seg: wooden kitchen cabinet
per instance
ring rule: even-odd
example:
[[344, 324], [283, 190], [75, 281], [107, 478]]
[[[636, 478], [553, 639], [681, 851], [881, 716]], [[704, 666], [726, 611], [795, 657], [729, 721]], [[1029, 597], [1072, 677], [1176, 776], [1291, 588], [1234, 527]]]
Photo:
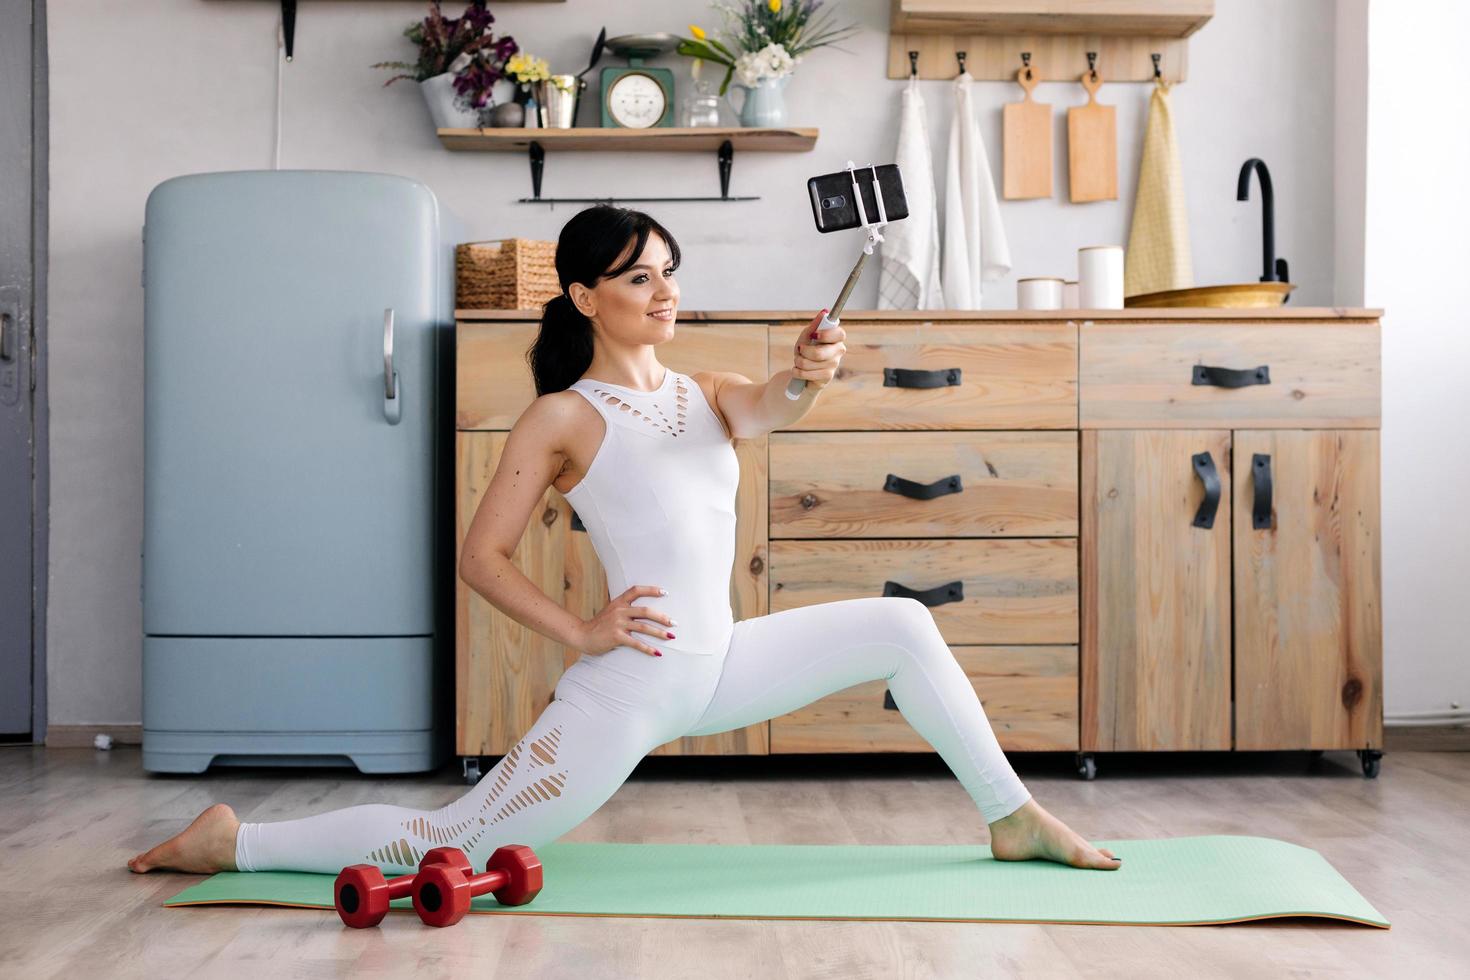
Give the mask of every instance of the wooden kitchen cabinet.
[[[737, 620], [845, 597], [912, 593], [929, 607], [1007, 751], [1077, 750], [1084, 775], [1093, 774], [1093, 752], [1134, 750], [1357, 749], [1375, 773], [1382, 737], [1382, 658], [1378, 524], [1379, 310], [856, 311], [844, 314], [848, 349], [836, 380], [797, 424], [735, 445], [742, 469], [731, 599]], [[461, 583], [457, 618], [458, 736], [467, 776], [478, 775], [478, 757], [504, 754], [544, 707], [562, 671], [579, 656], [510, 621]], [[538, 328], [531, 311], [460, 311], [457, 338], [460, 541], [510, 427], [535, 395], [524, 356]], [[902, 717], [882, 683], [871, 681], [738, 732], [672, 742], [657, 754], [932, 751]], [[810, 311], [681, 312], [676, 338], [659, 349], [659, 360], [682, 372], [730, 369], [760, 381], [783, 369]], [[584, 618], [607, 602], [605, 577], [566, 500], [549, 488], [514, 557], [518, 568]], [[1270, 456], [1269, 527], [1255, 527], [1255, 456]]]
[[[1366, 775], [1376, 775], [1382, 744], [1382, 647], [1379, 521], [1379, 330], [1377, 321], [1310, 319], [1291, 324], [1187, 325], [1105, 323], [1081, 334], [1082, 516], [1082, 745], [1084, 753], [1114, 749], [1357, 750]], [[1207, 530], [1200, 521], [1213, 468], [1219, 499]], [[1201, 421], [1229, 428], [1188, 428]], [[1084, 775], [1094, 764], [1083, 756]]]

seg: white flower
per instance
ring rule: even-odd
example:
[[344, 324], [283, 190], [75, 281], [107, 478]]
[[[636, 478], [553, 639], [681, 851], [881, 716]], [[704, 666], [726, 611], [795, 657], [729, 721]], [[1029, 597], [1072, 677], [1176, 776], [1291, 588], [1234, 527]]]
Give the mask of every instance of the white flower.
[[782, 45], [772, 43], [757, 51], [744, 53], [737, 58], [735, 70], [739, 81], [746, 85], [754, 85], [763, 80], [780, 78], [792, 73], [795, 63]]

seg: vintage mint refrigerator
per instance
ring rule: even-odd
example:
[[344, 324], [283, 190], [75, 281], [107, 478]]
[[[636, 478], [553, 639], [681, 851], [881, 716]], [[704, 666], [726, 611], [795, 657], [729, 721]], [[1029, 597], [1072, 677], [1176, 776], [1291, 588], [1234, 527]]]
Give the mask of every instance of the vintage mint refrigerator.
[[242, 171], [185, 175], [159, 183], [147, 198], [144, 233], [145, 366], [145, 508], [142, 560], [143, 766], [154, 772], [200, 772], [214, 765], [349, 766], [373, 773], [428, 771], [440, 765], [453, 749], [453, 336], [454, 244], [464, 236], [426, 185], [404, 177], [364, 172]]

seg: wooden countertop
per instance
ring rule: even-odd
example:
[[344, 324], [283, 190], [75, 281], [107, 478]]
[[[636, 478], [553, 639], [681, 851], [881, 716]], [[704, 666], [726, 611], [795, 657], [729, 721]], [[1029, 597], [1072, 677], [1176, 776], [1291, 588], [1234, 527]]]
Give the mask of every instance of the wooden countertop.
[[[1383, 310], [1370, 308], [1304, 307], [1226, 309], [1220, 308], [1129, 308], [1121, 310], [1101, 310], [1085, 309], [1042, 311], [1020, 310], [846, 310], [840, 321], [934, 321], [1079, 321], [1124, 320], [1132, 321], [1269, 320], [1297, 321], [1348, 320], [1376, 320], [1381, 318]], [[681, 310], [677, 318], [679, 322], [784, 322], [807, 317], [807, 312], [786, 310]], [[455, 316], [458, 321], [535, 321], [540, 319], [540, 310], [456, 309]]]

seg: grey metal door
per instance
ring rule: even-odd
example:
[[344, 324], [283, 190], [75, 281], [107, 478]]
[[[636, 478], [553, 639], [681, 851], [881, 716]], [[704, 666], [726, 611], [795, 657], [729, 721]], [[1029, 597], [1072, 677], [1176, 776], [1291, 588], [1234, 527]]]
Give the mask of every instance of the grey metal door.
[[0, 736], [32, 736], [35, 687], [32, 676], [37, 637], [44, 627], [32, 621], [46, 608], [35, 600], [35, 528], [45, 523], [37, 520], [37, 463], [36, 378], [34, 325], [45, 304], [36, 301], [44, 291], [44, 221], [35, 222], [38, 183], [44, 198], [45, 162], [45, 103], [44, 60], [36, 73], [32, 47], [44, 57], [44, 0], [34, 0], [34, 17], [31, 3], [0, 3], [0, 517], [0, 682]]

